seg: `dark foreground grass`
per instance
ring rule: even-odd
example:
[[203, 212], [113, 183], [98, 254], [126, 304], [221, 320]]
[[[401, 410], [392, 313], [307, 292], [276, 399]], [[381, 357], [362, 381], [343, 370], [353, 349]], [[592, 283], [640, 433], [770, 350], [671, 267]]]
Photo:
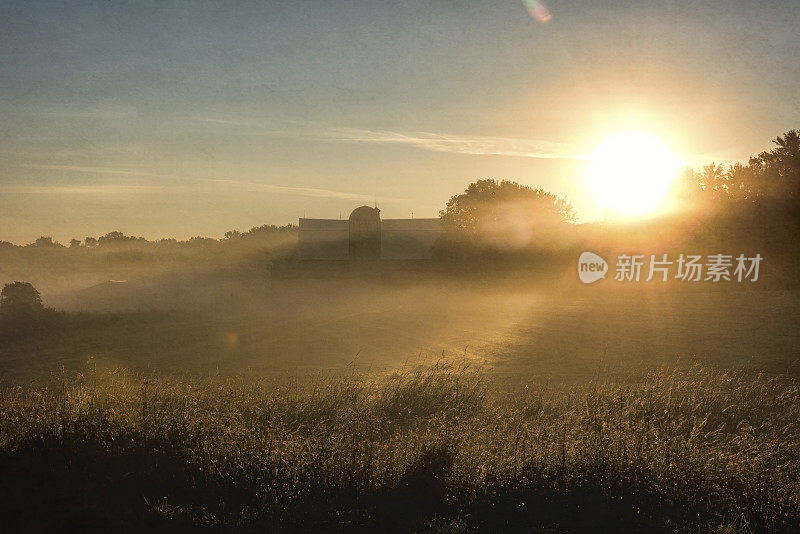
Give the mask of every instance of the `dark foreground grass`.
[[275, 379], [188, 381], [134, 377], [118, 373], [94, 373], [44, 386], [6, 389], [0, 399], [0, 458], [2, 523], [7, 527], [29, 530], [242, 530], [295, 531], [328, 530], [469, 532], [476, 531], [677, 531], [700, 532], [798, 531], [800, 520], [800, 390], [795, 378], [699, 368], [653, 372], [623, 381], [605, 380], [560, 387], [507, 382], [484, 370], [441, 363], [433, 367], [377, 377], [339, 375]]

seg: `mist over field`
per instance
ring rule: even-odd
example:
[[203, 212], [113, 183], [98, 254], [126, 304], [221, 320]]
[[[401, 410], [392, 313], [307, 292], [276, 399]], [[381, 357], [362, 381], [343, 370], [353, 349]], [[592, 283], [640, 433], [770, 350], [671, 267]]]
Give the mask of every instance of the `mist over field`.
[[[588, 286], [577, 281], [577, 256], [591, 238], [601, 249], [612, 249], [591, 229], [575, 233], [564, 245], [546, 245], [534, 258], [508, 260], [478, 256], [468, 259], [392, 263], [305, 262], [296, 260], [296, 228], [266, 230], [254, 237], [172, 243], [105, 241], [98, 248], [20, 247], [2, 249], [2, 275], [7, 280], [27, 279], [40, 289], [44, 303], [66, 314], [28, 337], [4, 330], [3, 381], [41, 376], [57, 366], [79, 373], [89, 361], [104, 367], [170, 373], [272, 373], [287, 369], [390, 369], [403, 364], [430, 364], [444, 357], [489, 363], [500, 372], [524, 372], [566, 379], [589, 376], [600, 366], [701, 360], [727, 365], [750, 363], [794, 370], [798, 315], [796, 291], [779, 273], [784, 266], [768, 256], [760, 284], [661, 282], [615, 283], [613, 271], [604, 282]], [[622, 232], [627, 247], [658, 247], [658, 240], [639, 241]]]

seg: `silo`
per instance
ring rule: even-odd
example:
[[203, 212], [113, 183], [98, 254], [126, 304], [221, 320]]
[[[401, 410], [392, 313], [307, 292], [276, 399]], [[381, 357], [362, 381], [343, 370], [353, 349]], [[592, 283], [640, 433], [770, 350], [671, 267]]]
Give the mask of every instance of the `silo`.
[[380, 211], [377, 207], [361, 206], [353, 211], [349, 218], [349, 233], [350, 253], [349, 255], [351, 260], [377, 260], [380, 256], [381, 244], [380, 215]]

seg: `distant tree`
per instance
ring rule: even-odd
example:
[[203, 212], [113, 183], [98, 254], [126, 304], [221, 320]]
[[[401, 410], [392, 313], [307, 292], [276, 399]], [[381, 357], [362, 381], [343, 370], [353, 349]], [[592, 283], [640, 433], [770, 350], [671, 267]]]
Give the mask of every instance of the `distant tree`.
[[568, 231], [568, 223], [575, 221], [576, 215], [572, 205], [565, 199], [542, 189], [526, 186], [513, 181], [485, 179], [470, 184], [464, 193], [451, 197], [440, 214], [446, 232], [437, 248], [447, 254], [492, 249], [498, 251], [520, 251], [550, 248], [563, 239]]
[[115, 241], [120, 241], [127, 240], [127, 238], [122, 232], [118, 231], [113, 231], [99, 237], [98, 242], [101, 243]]
[[759, 176], [751, 166], [745, 166], [740, 163], [736, 163], [730, 166], [726, 174], [726, 197], [733, 202], [747, 202], [751, 203], [756, 201], [763, 196], [764, 192], [759, 180]]
[[704, 191], [699, 173], [690, 167], [686, 167], [680, 174], [676, 180], [674, 188], [674, 193], [677, 199], [686, 204], [698, 202], [704, 195]]
[[77, 239], [74, 238], [70, 240], [69, 248], [79, 248], [81, 245], [81, 241]]
[[768, 173], [770, 178], [778, 182], [781, 193], [794, 200], [800, 199], [800, 131], [792, 130], [772, 142], [778, 147], [770, 151], [762, 152], [757, 159]]
[[103, 245], [120, 244], [126, 244], [136, 242], [142, 242], [147, 241], [141, 237], [127, 236], [123, 233], [119, 231], [112, 231], [98, 238], [98, 245], [103, 246]]
[[737, 163], [724, 170], [722, 166], [712, 163], [703, 167], [701, 173], [687, 168], [679, 179], [679, 196], [696, 200], [700, 199], [707, 205], [721, 209], [736, 209], [736, 205], [759, 204], [768, 208], [788, 209], [800, 216], [800, 131], [791, 130], [773, 141], [777, 148], [763, 152], [756, 157], [750, 158], [747, 166]]
[[241, 234], [241, 237], [246, 238], [266, 238], [295, 233], [297, 230], [297, 225], [289, 224], [284, 226], [268, 225], [264, 225], [252, 228], [248, 231]]
[[702, 173], [699, 174], [701, 189], [715, 198], [725, 198], [727, 195], [727, 178], [722, 166], [712, 163], [704, 166]]
[[451, 197], [446, 206], [440, 213], [445, 228], [449, 231], [477, 236], [498, 236], [507, 235], [515, 230], [525, 230], [534, 225], [548, 225], [571, 222], [576, 219], [576, 214], [571, 204], [565, 199], [539, 188], [534, 188], [511, 181], [498, 181], [491, 179], [484, 179], [470, 184], [464, 193]]
[[225, 232], [224, 237], [225, 240], [232, 240], [240, 238], [241, 236], [240, 232], [236, 230], [231, 230], [233, 231], [229, 231]]
[[43, 236], [36, 239], [30, 246], [42, 248], [56, 248], [63, 247], [63, 245], [53, 241], [52, 237], [47, 237]]
[[93, 237], [89, 237], [87, 236], [84, 240], [85, 246], [88, 248], [92, 248], [96, 246], [97, 246], [97, 239]]
[[17, 316], [28, 316], [40, 313], [43, 309], [42, 299], [39, 293], [31, 283], [16, 281], [12, 283], [6, 284], [0, 293], [0, 313]]

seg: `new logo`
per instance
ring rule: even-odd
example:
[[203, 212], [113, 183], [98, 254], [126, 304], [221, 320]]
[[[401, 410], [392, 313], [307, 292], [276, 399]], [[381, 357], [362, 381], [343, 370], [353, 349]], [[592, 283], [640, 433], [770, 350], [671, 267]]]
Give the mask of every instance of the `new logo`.
[[605, 277], [608, 270], [608, 264], [603, 258], [596, 254], [588, 251], [582, 253], [579, 258], [578, 269], [579, 278], [584, 283], [589, 284]]

